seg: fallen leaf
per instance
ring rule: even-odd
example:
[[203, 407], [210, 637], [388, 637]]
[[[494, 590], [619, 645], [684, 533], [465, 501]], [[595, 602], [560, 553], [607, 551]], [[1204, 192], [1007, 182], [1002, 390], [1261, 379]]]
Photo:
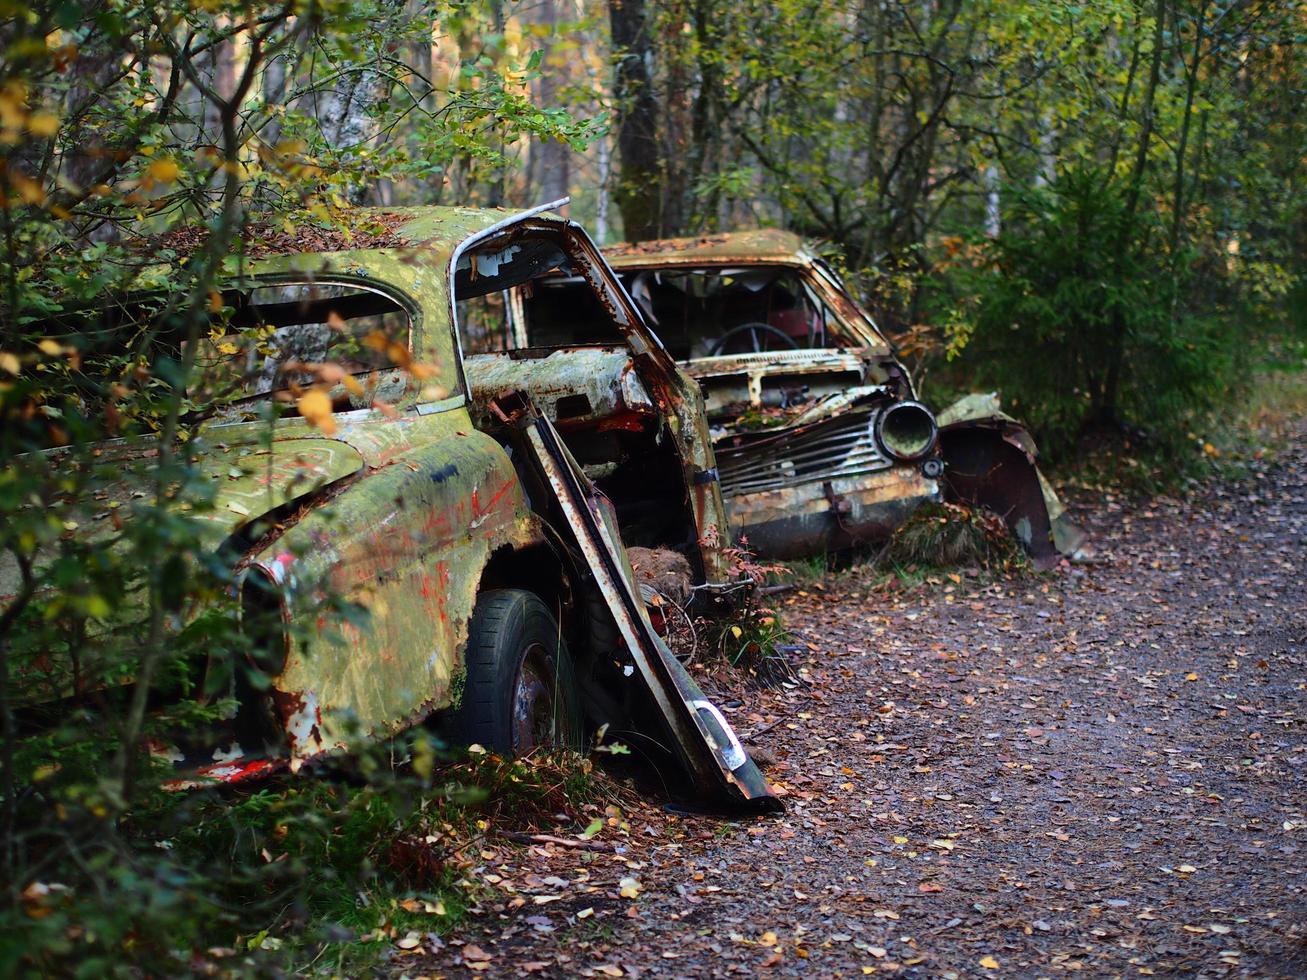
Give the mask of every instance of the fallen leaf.
[[1000, 965], [998, 960], [991, 955], [982, 956], [978, 961], [979, 965], [985, 969], [992, 970], [998, 970]]

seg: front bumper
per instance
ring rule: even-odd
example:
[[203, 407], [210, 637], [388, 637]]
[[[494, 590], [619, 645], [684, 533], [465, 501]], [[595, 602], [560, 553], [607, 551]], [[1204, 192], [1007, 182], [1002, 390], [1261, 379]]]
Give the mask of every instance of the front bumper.
[[729, 497], [725, 501], [734, 537], [746, 539], [748, 549], [761, 557], [773, 560], [789, 560], [884, 541], [922, 504], [942, 500], [939, 484], [921, 474], [920, 464], [912, 463], [841, 479], [803, 483], [792, 486]]

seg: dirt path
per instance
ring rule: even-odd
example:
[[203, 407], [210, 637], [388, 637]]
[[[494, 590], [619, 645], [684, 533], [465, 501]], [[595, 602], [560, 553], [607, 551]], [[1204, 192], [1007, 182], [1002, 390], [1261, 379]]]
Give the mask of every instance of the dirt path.
[[1216, 488], [1189, 504], [1160, 498], [1140, 507], [1104, 501], [1090, 523], [1105, 562], [1034, 579], [977, 587], [965, 576], [915, 594], [870, 592], [854, 573], [791, 599], [784, 617], [812, 647], [800, 687], [752, 695], [732, 718], [742, 732], [779, 722], [758, 741], [776, 760], [768, 775], [787, 793], [784, 817], [740, 823], [672, 817], [651, 806], [612, 818], [588, 851], [551, 845], [487, 849], [481, 873], [496, 891], [472, 932], [432, 953], [429, 943], [393, 960], [392, 969], [418, 974], [657, 976], [905, 974], [911, 976], [1176, 975], [1307, 977], [1307, 431], [1295, 450], [1254, 480]]

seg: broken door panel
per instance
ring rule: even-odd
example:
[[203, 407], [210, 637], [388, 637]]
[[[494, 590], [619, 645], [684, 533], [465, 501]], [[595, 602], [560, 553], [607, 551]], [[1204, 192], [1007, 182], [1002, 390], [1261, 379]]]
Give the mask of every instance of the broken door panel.
[[759, 812], [780, 810], [780, 805], [723, 715], [706, 697], [648, 621], [611, 510], [567, 450], [553, 425], [532, 407], [513, 418], [534, 461], [557, 496], [557, 500], [641, 678], [675, 740], [677, 751], [697, 790], [722, 803]]

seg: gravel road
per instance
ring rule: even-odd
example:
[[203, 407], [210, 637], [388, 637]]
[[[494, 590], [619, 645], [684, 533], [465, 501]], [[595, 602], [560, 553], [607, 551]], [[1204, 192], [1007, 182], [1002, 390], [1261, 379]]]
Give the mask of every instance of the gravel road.
[[389, 968], [408, 975], [675, 976], [1102, 976], [1171, 975], [1307, 977], [1307, 429], [1294, 447], [1248, 479], [1212, 487], [1192, 500], [1096, 501], [1085, 517], [1099, 547], [1100, 563], [990, 583], [962, 574], [911, 590], [884, 588], [855, 569], [788, 597], [783, 619], [809, 647], [797, 685], [745, 693], [732, 721], [757, 737], [788, 810], [782, 817], [736, 822], [670, 815], [652, 802], [600, 815], [608, 824], [588, 845], [491, 845], [474, 873], [490, 884], [477, 915], [459, 937], [401, 952]]

